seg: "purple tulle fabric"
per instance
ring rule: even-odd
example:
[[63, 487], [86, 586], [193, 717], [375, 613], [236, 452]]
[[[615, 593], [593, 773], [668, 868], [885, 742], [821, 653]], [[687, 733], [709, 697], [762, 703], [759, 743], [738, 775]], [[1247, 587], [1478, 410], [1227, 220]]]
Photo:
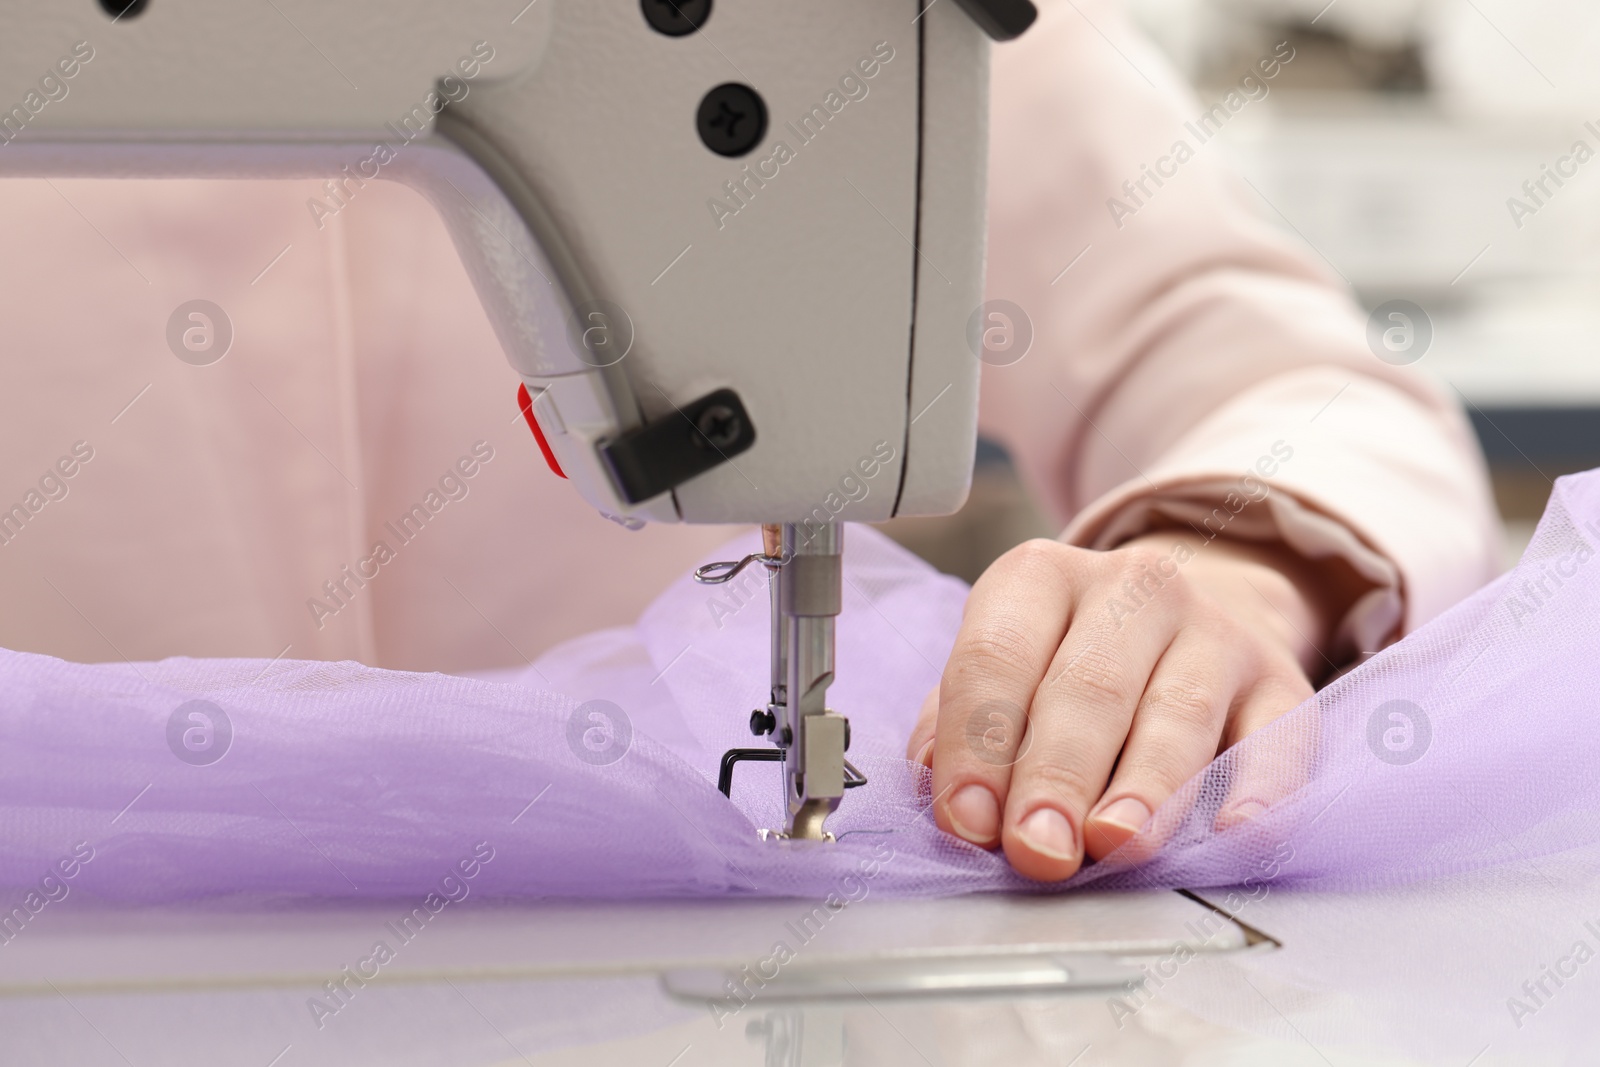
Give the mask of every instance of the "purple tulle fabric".
[[[741, 764], [731, 802], [713, 784], [723, 749], [753, 744], [745, 723], [766, 690], [767, 600], [759, 582], [710, 590], [682, 578], [633, 627], [593, 634], [554, 649], [508, 682], [384, 671], [349, 663], [172, 660], [83, 666], [32, 654], [0, 653], [0, 886], [32, 888], [87, 844], [94, 858], [72, 865], [74, 888], [112, 900], [179, 900], [205, 896], [408, 897], [429, 892], [484, 844], [495, 854], [475, 875], [478, 893], [502, 897], [825, 896], [885, 839], [895, 851], [874, 882], [875, 895], [920, 896], [1027, 887], [997, 856], [941, 834], [928, 816], [927, 773], [903, 759], [904, 744], [924, 695], [937, 681], [959, 619], [966, 587], [935, 572], [868, 528], [850, 529], [833, 705], [853, 720], [852, 758], [872, 780], [849, 794], [832, 823], [838, 844], [761, 842], [754, 830], [781, 822], [776, 765]], [[1320, 889], [1364, 890], [1519, 864], [1600, 841], [1600, 562], [1600, 472], [1562, 479], [1521, 566], [1225, 754], [1181, 790], [1122, 855], [1084, 870], [1070, 885], [1197, 887], [1273, 881]], [[1243, 825], [1218, 826], [1223, 799], [1258, 798], [1267, 810]]]

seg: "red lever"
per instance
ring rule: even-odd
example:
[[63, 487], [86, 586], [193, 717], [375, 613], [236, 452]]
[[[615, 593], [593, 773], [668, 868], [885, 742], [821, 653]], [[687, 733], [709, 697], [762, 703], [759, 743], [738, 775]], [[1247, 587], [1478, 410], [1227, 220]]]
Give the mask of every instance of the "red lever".
[[533, 404], [525, 383], [519, 383], [518, 394], [519, 406], [535, 438], [541, 452], [550, 469], [558, 476], [565, 479], [566, 476], [545, 437], [533, 412]]

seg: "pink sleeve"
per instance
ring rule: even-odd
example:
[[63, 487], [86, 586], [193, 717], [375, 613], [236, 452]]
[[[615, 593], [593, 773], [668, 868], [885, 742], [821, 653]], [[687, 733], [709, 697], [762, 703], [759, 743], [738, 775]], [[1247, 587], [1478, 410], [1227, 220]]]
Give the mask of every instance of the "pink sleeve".
[[[996, 52], [993, 76], [988, 297], [1018, 304], [1034, 325], [1032, 349], [1014, 365], [985, 367], [981, 425], [1010, 449], [1027, 481], [1077, 544], [1106, 548], [1157, 525], [1189, 525], [1215, 535], [1279, 539], [1310, 558], [1340, 555], [1372, 585], [1343, 620], [1340, 645], [1368, 651], [1425, 621], [1485, 582], [1497, 571], [1499, 531], [1480, 454], [1465, 418], [1416, 365], [1396, 368], [1377, 359], [1366, 345], [1365, 321], [1330, 266], [1265, 218], [1275, 211], [1226, 167], [1223, 150], [1197, 122], [1201, 107], [1108, 0], [1045, 3], [1034, 30]], [[1267, 105], [1235, 95], [1241, 109]]]

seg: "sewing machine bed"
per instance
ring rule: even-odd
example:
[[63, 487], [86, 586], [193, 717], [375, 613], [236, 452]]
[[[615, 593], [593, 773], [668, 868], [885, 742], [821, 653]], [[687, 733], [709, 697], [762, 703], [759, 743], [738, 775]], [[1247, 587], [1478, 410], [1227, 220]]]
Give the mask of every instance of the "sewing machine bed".
[[[1139, 977], [1139, 966], [1173, 955], [1181, 943], [1206, 954], [1272, 950], [1272, 942], [1194, 898], [1169, 891], [1048, 896], [986, 895], [919, 901], [861, 900], [831, 912], [824, 903], [794, 899], [504, 905], [468, 900], [425, 918], [407, 902], [333, 906], [108, 908], [76, 898], [46, 910], [0, 950], [0, 1020], [19, 1063], [34, 1049], [42, 1062], [212, 1064], [562, 1062], [578, 1048], [592, 1047], [585, 1063], [667, 1063], [688, 1044], [707, 1049], [734, 1033], [735, 1058], [680, 1062], [843, 1064], [844, 1017], [859, 1009], [881, 1019], [953, 1005], [1063, 997], [1098, 998]], [[838, 1057], [762, 1060], [750, 1043], [785, 1046], [815, 1028], [811, 1052], [838, 1044]]]

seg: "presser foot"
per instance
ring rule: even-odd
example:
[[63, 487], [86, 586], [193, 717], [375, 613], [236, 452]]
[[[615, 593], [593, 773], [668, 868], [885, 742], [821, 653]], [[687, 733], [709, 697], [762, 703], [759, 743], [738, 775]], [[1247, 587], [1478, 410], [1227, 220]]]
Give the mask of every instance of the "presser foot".
[[[757, 830], [757, 837], [763, 841], [772, 840], [787, 840], [794, 839], [791, 834], [782, 830], [761, 828]], [[830, 831], [824, 831], [820, 839], [812, 839], [831, 843], [836, 842], [836, 836]]]
[[[789, 830], [761, 829], [758, 834], [762, 840], [807, 840], [834, 841], [836, 836], [822, 828], [823, 821], [837, 808], [837, 798], [830, 798], [833, 803], [825, 804], [820, 800], [810, 802], [792, 817], [798, 833]], [[734, 767], [740, 762], [784, 762], [786, 753], [782, 747], [733, 749], [727, 750], [722, 758], [719, 770], [718, 790], [731, 799]], [[868, 777], [847, 759], [843, 763], [845, 789], [857, 788], [868, 784]], [[752, 717], [758, 719], [764, 714], [758, 711]]]

